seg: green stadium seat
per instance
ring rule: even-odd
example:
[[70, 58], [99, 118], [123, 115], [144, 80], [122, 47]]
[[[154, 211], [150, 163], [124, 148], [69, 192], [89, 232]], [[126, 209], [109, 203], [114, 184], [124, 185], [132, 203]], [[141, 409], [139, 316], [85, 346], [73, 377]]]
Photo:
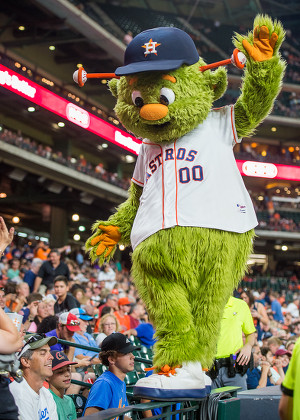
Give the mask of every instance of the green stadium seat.
[[139, 379], [140, 379], [146, 376], [145, 368], [149, 367], [149, 365], [147, 365], [141, 362], [135, 362], [135, 370], [137, 374]]
[[96, 365], [92, 365], [94, 372], [97, 378], [102, 375], [103, 371], [104, 372], [109, 368], [104, 365], [100, 364], [94, 364]]
[[76, 409], [77, 417], [82, 417], [83, 413], [86, 403], [87, 400], [83, 395], [79, 394], [71, 394], [69, 395], [68, 395], [73, 401]]
[[141, 350], [139, 351], [140, 355], [140, 357], [142, 357], [146, 359], [151, 360], [153, 359], [153, 350], [150, 348], [145, 347], [147, 346], [141, 346]]

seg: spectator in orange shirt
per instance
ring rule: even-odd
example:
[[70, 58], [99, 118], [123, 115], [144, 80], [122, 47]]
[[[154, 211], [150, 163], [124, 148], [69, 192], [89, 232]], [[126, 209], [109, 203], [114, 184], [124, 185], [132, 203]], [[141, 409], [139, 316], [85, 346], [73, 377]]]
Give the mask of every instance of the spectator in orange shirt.
[[49, 254], [51, 250], [47, 241], [40, 241], [34, 251], [34, 258], [38, 258], [44, 261], [48, 259]]
[[119, 310], [115, 311], [114, 314], [119, 322], [121, 329], [122, 333], [130, 329], [130, 317], [128, 314], [129, 310], [130, 312], [131, 304], [127, 297], [123, 297], [118, 300], [118, 302]]

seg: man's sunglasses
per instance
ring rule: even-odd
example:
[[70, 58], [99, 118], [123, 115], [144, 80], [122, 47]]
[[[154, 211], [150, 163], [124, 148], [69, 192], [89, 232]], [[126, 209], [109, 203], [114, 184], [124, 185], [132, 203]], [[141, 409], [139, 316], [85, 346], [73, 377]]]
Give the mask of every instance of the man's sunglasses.
[[28, 340], [24, 340], [26, 341], [25, 345], [28, 344], [30, 344], [41, 340], [45, 338], [47, 336], [44, 334], [34, 334], [36, 335], [32, 335]]
[[71, 320], [68, 324], [63, 324], [66, 326], [79, 326], [80, 324], [80, 322], [75, 320]]
[[35, 342], [40, 341], [46, 337], [46, 335], [41, 333], [42, 334], [37, 334], [30, 336], [31, 337], [27, 340], [24, 341], [26, 341], [24, 345], [18, 354], [18, 359], [20, 359], [25, 352], [30, 349], [30, 347], [29, 345]]

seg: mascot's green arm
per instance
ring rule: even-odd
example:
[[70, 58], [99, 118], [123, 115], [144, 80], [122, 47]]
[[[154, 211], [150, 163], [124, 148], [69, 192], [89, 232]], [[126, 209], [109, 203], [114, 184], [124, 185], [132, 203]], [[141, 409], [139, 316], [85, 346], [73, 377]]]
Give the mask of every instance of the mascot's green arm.
[[138, 209], [140, 204], [140, 198], [142, 194], [143, 188], [132, 182], [129, 190], [129, 198], [123, 203], [118, 206], [117, 210], [114, 214], [110, 216], [107, 222], [108, 225], [112, 225], [118, 227], [121, 234], [121, 238], [120, 243], [126, 246], [130, 245], [130, 236], [133, 223]]
[[[99, 225], [106, 226], [117, 226], [121, 235], [119, 243], [126, 246], [130, 245], [130, 235], [132, 227], [139, 205], [139, 200], [143, 190], [141, 187], [132, 182], [129, 191], [129, 198], [116, 209], [117, 211], [106, 221], [99, 220], [95, 222], [92, 228], [93, 234], [86, 242], [86, 251], [88, 252], [92, 262], [99, 260], [100, 265], [105, 261], [109, 261], [113, 256], [116, 249], [116, 243], [112, 248], [110, 253], [106, 256], [106, 250], [99, 255], [97, 253], [98, 247], [101, 242], [100, 237], [104, 232], [99, 227]], [[92, 245], [92, 243], [96, 238], [96, 243]]]
[[[276, 21], [273, 22], [269, 17], [258, 15], [254, 22], [254, 27], [264, 25], [268, 27], [270, 34], [276, 32], [278, 36], [273, 55], [271, 59], [264, 61], [254, 61], [247, 53], [242, 44], [243, 36], [235, 33], [234, 45], [246, 55], [247, 59], [246, 69], [243, 77], [242, 92], [235, 105], [235, 121], [238, 137], [241, 138], [253, 134], [255, 129], [271, 111], [275, 100], [280, 91], [286, 65], [284, 60], [282, 60], [278, 50], [284, 39], [285, 32], [280, 22]], [[253, 32], [250, 32], [246, 38], [252, 45], [253, 42]]]

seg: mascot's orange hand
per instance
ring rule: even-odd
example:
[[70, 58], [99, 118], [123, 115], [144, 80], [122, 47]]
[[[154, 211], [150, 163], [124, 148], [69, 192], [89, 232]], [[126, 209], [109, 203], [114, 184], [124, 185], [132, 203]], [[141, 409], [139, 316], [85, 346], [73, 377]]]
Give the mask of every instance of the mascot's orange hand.
[[272, 58], [275, 45], [278, 39], [278, 35], [274, 32], [272, 34], [270, 38], [269, 33], [269, 29], [265, 26], [261, 26], [259, 30], [257, 25], [254, 30], [254, 34], [253, 45], [251, 45], [245, 38], [242, 42], [243, 46], [251, 58], [255, 61], [259, 62], [268, 60]]
[[110, 226], [99, 225], [99, 229], [101, 229], [103, 233], [102, 234], [95, 237], [91, 240], [91, 245], [93, 246], [99, 243], [96, 253], [99, 256], [103, 254], [106, 250], [105, 257], [106, 257], [110, 255], [116, 245], [120, 240], [121, 238], [121, 234], [118, 227], [110, 225]]

